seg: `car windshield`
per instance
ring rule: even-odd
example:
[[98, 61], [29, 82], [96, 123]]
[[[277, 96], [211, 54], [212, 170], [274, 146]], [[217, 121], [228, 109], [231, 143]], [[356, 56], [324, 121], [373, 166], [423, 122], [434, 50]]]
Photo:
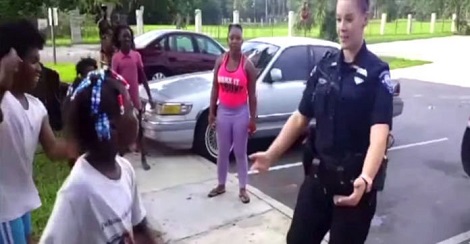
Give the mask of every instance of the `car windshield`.
[[267, 43], [254, 41], [246, 41], [242, 46], [242, 51], [253, 63], [258, 72], [258, 75], [263, 71], [270, 62], [274, 56], [278, 51], [280, 49], [279, 46]]
[[144, 48], [148, 45], [159, 36], [164, 32], [161, 31], [148, 31], [150, 32], [146, 32], [143, 34], [139, 35], [134, 38], [135, 47], [138, 49]]

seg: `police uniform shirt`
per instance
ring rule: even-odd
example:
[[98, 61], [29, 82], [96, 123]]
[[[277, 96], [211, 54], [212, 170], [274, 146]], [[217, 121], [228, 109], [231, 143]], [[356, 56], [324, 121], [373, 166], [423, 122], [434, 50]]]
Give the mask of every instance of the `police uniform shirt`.
[[364, 42], [353, 63], [345, 63], [342, 51], [326, 54], [313, 70], [308, 81], [298, 108], [299, 112], [310, 119], [315, 118], [316, 122], [315, 128], [316, 132], [315, 147], [320, 156], [332, 156], [348, 152], [365, 154], [369, 146], [370, 130], [374, 124], [388, 124], [391, 130], [393, 114], [393, 88], [390, 78], [389, 66], [378, 57], [369, 51]]

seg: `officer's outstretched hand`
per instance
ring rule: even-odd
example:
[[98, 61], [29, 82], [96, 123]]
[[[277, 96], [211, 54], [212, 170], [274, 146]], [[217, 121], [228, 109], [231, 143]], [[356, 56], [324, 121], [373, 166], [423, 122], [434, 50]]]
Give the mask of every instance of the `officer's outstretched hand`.
[[274, 161], [272, 156], [268, 153], [264, 151], [265, 152], [257, 152], [253, 154], [250, 155], [249, 158], [252, 162], [253, 160], [253, 165], [251, 166], [251, 170], [253, 171], [266, 172], [270, 169], [269, 168], [273, 161]]
[[334, 201], [335, 205], [340, 206], [348, 206], [352, 207], [357, 206], [357, 205], [366, 191], [366, 185], [365, 181], [361, 178], [358, 178], [353, 182], [354, 190], [352, 194], [348, 196], [344, 196], [338, 195], [334, 196]]

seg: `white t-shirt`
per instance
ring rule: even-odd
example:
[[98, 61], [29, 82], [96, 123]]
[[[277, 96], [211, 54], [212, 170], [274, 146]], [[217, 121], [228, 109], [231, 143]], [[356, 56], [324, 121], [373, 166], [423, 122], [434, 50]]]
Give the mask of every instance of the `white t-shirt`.
[[129, 161], [119, 156], [115, 157], [122, 171], [120, 180], [111, 180], [99, 172], [86, 161], [85, 157], [81, 156], [75, 164], [70, 174], [59, 191], [53, 211], [41, 238], [40, 244], [82, 244], [86, 243], [93, 244], [113, 244], [128, 243], [125, 238], [133, 236], [132, 228], [143, 220], [146, 214], [141, 202], [140, 194], [138, 193], [135, 178], [135, 173]]
[[42, 124], [47, 114], [47, 110], [39, 99], [27, 94], [26, 96], [29, 106], [27, 111], [11, 93], [7, 91], [4, 96], [0, 105], [4, 116], [4, 120], [0, 125], [0, 223], [10, 221], [16, 219], [33, 210], [41, 206], [39, 195], [33, 180], [33, 161], [37, 147]]

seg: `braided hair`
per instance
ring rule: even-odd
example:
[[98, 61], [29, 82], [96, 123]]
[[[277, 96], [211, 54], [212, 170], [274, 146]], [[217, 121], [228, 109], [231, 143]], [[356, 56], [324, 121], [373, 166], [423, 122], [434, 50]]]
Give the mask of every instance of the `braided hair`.
[[96, 70], [91, 72], [80, 82], [76, 88], [69, 90], [68, 98], [70, 107], [67, 110], [66, 120], [67, 126], [67, 132], [76, 139], [81, 149], [86, 150], [95, 147], [97, 143], [112, 141], [112, 135], [111, 131], [114, 126], [112, 120], [125, 114], [124, 99], [126, 98], [123, 89], [118, 89], [122, 86], [127, 90], [130, 85], [121, 77], [116, 75], [110, 70]]

